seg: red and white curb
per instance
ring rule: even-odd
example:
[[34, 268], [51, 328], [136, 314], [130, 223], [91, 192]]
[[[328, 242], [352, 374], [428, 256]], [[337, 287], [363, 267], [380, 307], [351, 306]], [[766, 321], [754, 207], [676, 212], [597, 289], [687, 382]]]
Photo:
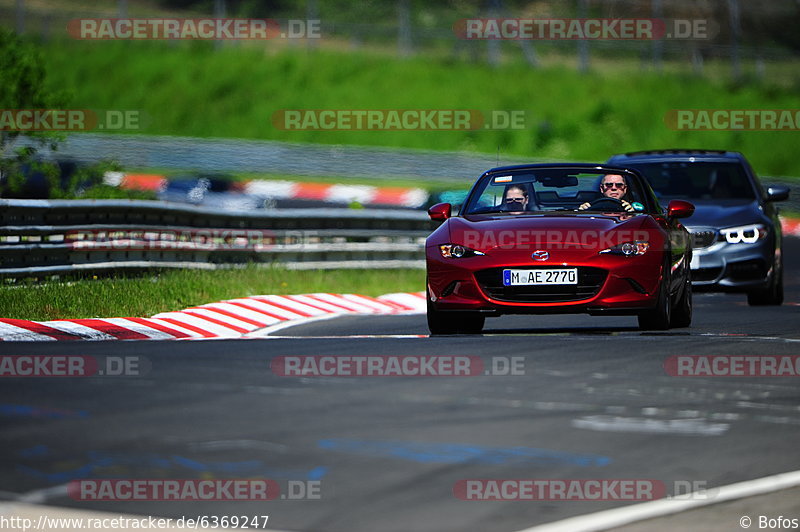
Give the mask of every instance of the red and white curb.
[[[429, 193], [425, 189], [410, 187], [378, 187], [366, 185], [351, 185], [305, 182], [297, 182], [285, 180], [252, 180], [233, 184], [233, 189], [238, 192], [263, 196], [275, 199], [287, 199], [321, 201], [344, 203], [357, 202], [366, 205], [390, 205], [411, 208], [420, 208], [428, 199]], [[134, 189], [158, 191], [164, 189], [169, 183], [164, 176], [149, 174], [127, 174], [119, 172], [108, 172], [105, 177], [105, 183], [127, 189]]]
[[784, 236], [796, 236], [800, 237], [800, 218], [789, 218], [780, 216], [781, 221], [782, 231]]
[[413, 208], [421, 207], [428, 199], [428, 192], [419, 188], [391, 187], [377, 187], [365, 185], [353, 185], [295, 182], [289, 181], [255, 180], [244, 183], [243, 192], [265, 196], [277, 199], [298, 199], [345, 203], [356, 202], [367, 205], [390, 205]]
[[424, 313], [426, 306], [424, 292], [387, 294], [376, 298], [361, 295], [321, 293], [283, 296], [269, 295], [232, 299], [185, 309], [181, 311], [160, 313], [150, 318], [104, 318], [78, 319], [37, 322], [28, 320], [0, 318], [0, 340], [7, 341], [109, 340], [161, 340], [186, 339], [238, 338], [269, 328], [276, 330], [278, 325], [285, 326], [315, 319], [321, 319], [348, 314], [403, 314]]

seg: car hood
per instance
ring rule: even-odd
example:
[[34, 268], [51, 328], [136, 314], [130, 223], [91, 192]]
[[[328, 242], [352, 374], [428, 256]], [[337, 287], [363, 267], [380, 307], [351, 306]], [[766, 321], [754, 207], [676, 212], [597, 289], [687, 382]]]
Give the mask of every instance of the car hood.
[[755, 223], [763, 221], [764, 216], [759, 207], [757, 202], [746, 200], [718, 200], [712, 201], [692, 200], [695, 210], [692, 216], [686, 219], [683, 224], [689, 228], [704, 227], [722, 228]]
[[529, 246], [534, 242], [561, 241], [565, 240], [580, 241], [587, 234], [595, 236], [584, 239], [590, 249], [609, 241], [600, 236], [618, 232], [624, 240], [634, 239], [638, 231], [649, 217], [645, 215], [634, 215], [619, 213], [608, 215], [597, 213], [558, 213], [538, 215], [471, 215], [449, 219], [450, 242], [462, 244], [478, 251], [487, 252], [497, 248], [518, 248], [522, 246]]

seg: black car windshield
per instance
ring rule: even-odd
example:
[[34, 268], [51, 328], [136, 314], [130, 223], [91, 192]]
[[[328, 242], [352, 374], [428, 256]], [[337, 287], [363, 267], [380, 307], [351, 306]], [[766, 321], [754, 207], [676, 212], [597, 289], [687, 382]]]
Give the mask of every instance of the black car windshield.
[[491, 173], [483, 176], [475, 186], [469, 197], [468, 203], [462, 210], [462, 214], [509, 213], [568, 211], [607, 212], [625, 211], [627, 202], [627, 211], [643, 212], [647, 210], [647, 203], [638, 179], [630, 173], [569, 168], [563, 169], [544, 168], [540, 169], [525, 169]]
[[755, 199], [754, 189], [739, 163], [713, 162], [696, 162], [682, 161], [674, 162], [628, 164], [641, 172], [647, 179], [659, 198], [671, 199], [675, 198], [695, 200]]

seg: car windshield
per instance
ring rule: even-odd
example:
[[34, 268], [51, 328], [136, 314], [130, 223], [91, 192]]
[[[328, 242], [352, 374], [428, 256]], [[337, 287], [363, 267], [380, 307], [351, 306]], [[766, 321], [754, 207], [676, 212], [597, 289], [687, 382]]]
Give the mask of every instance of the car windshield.
[[462, 213], [467, 214], [505, 213], [568, 211], [578, 211], [582, 206], [594, 212], [601, 211], [613, 212], [626, 210], [616, 197], [631, 204], [636, 212], [646, 211], [646, 203], [640, 182], [631, 174], [608, 171], [599, 171], [570, 168], [562, 169], [545, 168], [494, 172], [483, 176], [475, 186]]
[[664, 198], [670, 199], [675, 198], [701, 200], [745, 199], [751, 200], [755, 199], [755, 192], [741, 166], [737, 163], [707, 162], [695, 162], [684, 161], [680, 162], [648, 163], [629, 165], [640, 171], [646, 177], [659, 199]]

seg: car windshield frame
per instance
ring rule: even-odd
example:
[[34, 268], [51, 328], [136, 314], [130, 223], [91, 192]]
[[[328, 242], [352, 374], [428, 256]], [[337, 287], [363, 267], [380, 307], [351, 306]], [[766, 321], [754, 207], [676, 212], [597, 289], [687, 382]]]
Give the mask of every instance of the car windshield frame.
[[[537, 215], [553, 213], [565, 213], [595, 214], [609, 212], [626, 213], [625, 208], [607, 202], [603, 209], [578, 210], [581, 204], [604, 198], [599, 185], [605, 175], [622, 175], [628, 186], [624, 198], [632, 204], [637, 204], [634, 212], [628, 214], [653, 214], [661, 211], [651, 189], [635, 171], [621, 168], [601, 167], [547, 167], [496, 168], [486, 172], [474, 183], [458, 215], [467, 216], [490, 215]], [[522, 186], [527, 194], [528, 204], [523, 210], [518, 204], [507, 207], [503, 199], [510, 187]]]

